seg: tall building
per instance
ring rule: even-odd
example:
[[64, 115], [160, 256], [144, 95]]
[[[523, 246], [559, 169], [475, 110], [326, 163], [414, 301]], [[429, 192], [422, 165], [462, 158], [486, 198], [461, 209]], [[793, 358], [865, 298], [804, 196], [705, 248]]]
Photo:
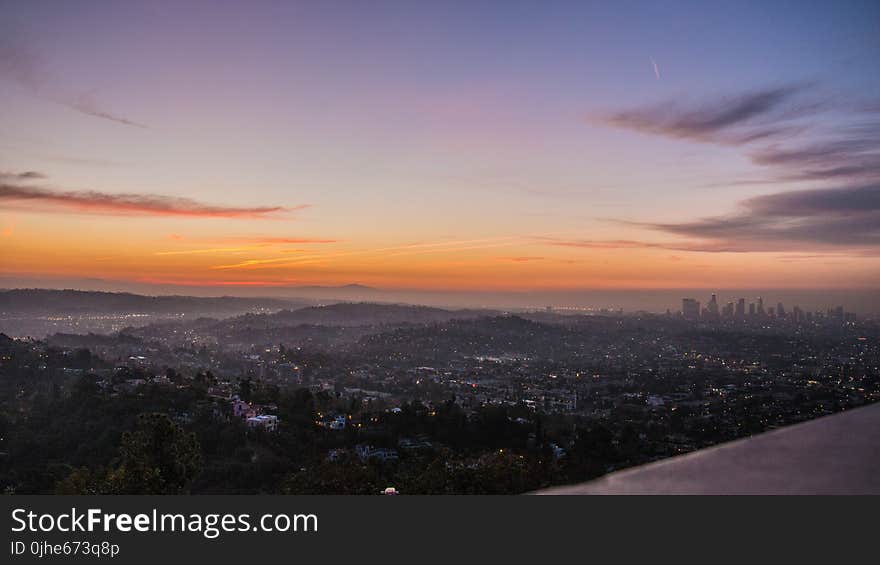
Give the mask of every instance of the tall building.
[[749, 303], [749, 316], [753, 318], [756, 314], [756, 307], [755, 303]]
[[757, 314], [762, 317], [766, 314], [763, 303], [763, 298], [758, 296], [757, 301]]
[[776, 313], [777, 317], [782, 318], [784, 317], [786, 313], [782, 302], [778, 302], [777, 305], [776, 309]]
[[700, 303], [698, 300], [691, 298], [682, 298], [682, 313], [684, 318], [686, 319], [695, 321], [700, 319]]
[[716, 294], [712, 293], [710, 300], [707, 305], [707, 311], [709, 315], [712, 319], [717, 319], [719, 315], [719, 308]]
[[735, 309], [735, 316], [738, 318], [743, 318], [745, 315], [745, 299], [740, 297], [737, 301]]
[[722, 311], [722, 316], [725, 318], [732, 318], [734, 315], [734, 309], [735, 307], [733, 302], [728, 302], [725, 306]]

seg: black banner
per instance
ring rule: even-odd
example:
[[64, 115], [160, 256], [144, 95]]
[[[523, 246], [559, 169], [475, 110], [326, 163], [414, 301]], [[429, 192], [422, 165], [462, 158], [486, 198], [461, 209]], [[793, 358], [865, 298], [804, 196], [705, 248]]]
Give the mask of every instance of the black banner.
[[195, 559], [205, 563], [247, 563], [304, 560], [367, 560], [371, 562], [470, 561], [480, 559], [546, 562], [561, 559], [630, 561], [661, 558], [712, 561], [721, 556], [764, 561], [775, 555], [789, 562], [798, 557], [825, 558], [839, 561], [846, 549], [870, 541], [874, 522], [859, 517], [877, 508], [875, 498], [784, 497], [548, 497], [268, 496], [134, 497], [2, 496], [3, 563], [73, 562], [151, 563]]

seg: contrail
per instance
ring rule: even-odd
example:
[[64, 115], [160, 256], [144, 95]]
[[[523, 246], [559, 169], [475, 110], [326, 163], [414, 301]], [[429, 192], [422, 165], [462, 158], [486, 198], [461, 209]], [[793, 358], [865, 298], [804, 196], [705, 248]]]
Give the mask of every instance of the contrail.
[[657, 63], [653, 57], [651, 57], [650, 60], [652, 64], [653, 70], [655, 75], [658, 80], [661, 78], [659, 67]]

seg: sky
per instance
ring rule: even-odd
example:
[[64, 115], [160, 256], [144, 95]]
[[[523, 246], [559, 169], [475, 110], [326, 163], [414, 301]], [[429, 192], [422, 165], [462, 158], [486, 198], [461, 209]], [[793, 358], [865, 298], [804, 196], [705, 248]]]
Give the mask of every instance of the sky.
[[878, 289], [880, 263], [880, 5], [876, 2], [489, 2], [344, 2], [61, 2], [0, 0], [0, 286], [52, 286], [81, 279], [152, 288], [274, 293], [297, 286], [362, 284], [381, 288], [494, 292], [599, 289], [743, 288]]

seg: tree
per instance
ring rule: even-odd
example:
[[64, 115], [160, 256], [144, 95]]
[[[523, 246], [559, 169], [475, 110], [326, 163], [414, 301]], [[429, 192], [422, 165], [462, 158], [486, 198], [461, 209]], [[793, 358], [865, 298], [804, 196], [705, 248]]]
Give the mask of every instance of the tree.
[[82, 398], [86, 398], [95, 396], [99, 394], [101, 389], [98, 384], [98, 377], [90, 372], [77, 378], [72, 387], [72, 391], [73, 395]]
[[120, 464], [108, 473], [105, 491], [121, 494], [177, 494], [186, 492], [188, 486], [201, 470], [201, 457], [199, 444], [194, 434], [185, 432], [166, 415], [159, 413], [140, 414], [135, 430], [123, 434], [120, 449]]
[[244, 401], [250, 401], [252, 396], [253, 388], [252, 381], [249, 377], [245, 379], [240, 379], [239, 384], [239, 397]]

